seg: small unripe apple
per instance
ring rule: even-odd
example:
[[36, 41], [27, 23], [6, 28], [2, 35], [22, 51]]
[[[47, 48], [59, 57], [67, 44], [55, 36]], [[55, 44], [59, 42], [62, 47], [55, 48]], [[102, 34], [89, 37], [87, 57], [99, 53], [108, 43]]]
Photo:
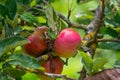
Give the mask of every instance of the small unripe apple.
[[25, 51], [26, 51], [26, 53], [35, 57], [37, 57], [43, 53], [47, 48], [47, 45], [46, 40], [43, 35], [43, 34], [48, 28], [44, 26], [43, 27], [37, 28], [36, 27], [34, 33], [30, 35], [27, 39], [28, 39], [30, 43], [26, 44], [23, 46]]
[[63, 65], [64, 65], [62, 60], [60, 59], [62, 58], [56, 57], [53, 58], [48, 60], [43, 63], [42, 65], [45, 69], [45, 72], [49, 73], [60, 74], [61, 73], [63, 69]]
[[61, 57], [68, 58], [74, 56], [76, 54], [77, 50], [81, 43], [81, 38], [78, 32], [71, 28], [67, 28], [63, 30], [62, 30], [58, 36], [57, 37], [54, 43], [54, 48], [55, 54]]

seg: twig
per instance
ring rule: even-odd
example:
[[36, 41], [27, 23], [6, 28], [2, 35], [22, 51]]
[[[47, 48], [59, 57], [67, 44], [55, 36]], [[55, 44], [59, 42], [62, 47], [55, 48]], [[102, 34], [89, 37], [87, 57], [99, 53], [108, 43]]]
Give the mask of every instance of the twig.
[[74, 27], [79, 28], [85, 30], [86, 30], [85, 26], [80, 24], [75, 24], [70, 21], [70, 20], [60, 13], [57, 12], [57, 15], [61, 18], [70, 26], [76, 26]]
[[[86, 32], [86, 25], [78, 24], [73, 23], [69, 20], [70, 19], [66, 17], [60, 13], [56, 12], [55, 12], [57, 15], [58, 16], [68, 24], [68, 26], [73, 27], [79, 28], [85, 30]], [[33, 10], [34, 9], [38, 9], [36, 8], [44, 10], [46, 9], [42, 6], [38, 5], [37, 5], [35, 6], [34, 6], [26, 10], [27, 11]], [[71, 15], [71, 12], [70, 13]]]
[[[98, 8], [96, 9], [94, 18], [91, 23], [87, 26], [87, 30], [86, 33], [88, 34], [86, 34], [84, 39], [82, 40], [85, 40], [87, 44], [87, 46], [85, 46], [90, 48], [89, 52], [92, 58], [94, 56], [95, 50], [96, 48], [93, 49], [92, 45], [94, 42], [95, 45], [99, 44], [97, 42], [97, 35], [101, 26], [104, 15], [104, 11], [105, 5], [104, 4], [104, 0], [101, 0], [102, 4], [103, 5], [98, 6]], [[86, 76], [86, 72], [83, 66], [82, 72], [84, 73], [81, 73], [82, 77], [81, 76], [82, 80], [84, 80]], [[89, 44], [92, 40], [93, 42], [90, 44]]]
[[49, 3], [45, 0], [41, 0], [43, 1], [43, 3], [47, 4]]
[[84, 67], [83, 68], [81, 72], [80, 71], [81, 74], [79, 80], [84, 80], [84, 79], [86, 76], [86, 71]]
[[[95, 16], [91, 23], [87, 26], [87, 33], [86, 36], [89, 35], [89, 33], [94, 32], [94, 33], [89, 40], [88, 39], [84, 39], [84, 40], [87, 40], [88, 46], [91, 46], [92, 45], [92, 43], [96, 43], [97, 46], [97, 35], [101, 26], [104, 15], [104, 8], [105, 8], [105, 5], [104, 5], [104, 0], [101, 0], [102, 3], [103, 4], [96, 9], [96, 11], [95, 11]], [[91, 55], [93, 56], [94, 55], [95, 48], [94, 51], [93, 50]], [[91, 43], [91, 40], [92, 40], [92, 43]], [[87, 37], [86, 37], [87, 38]], [[91, 44], [90, 43], [91, 43]], [[90, 52], [91, 53], [91, 52]]]
[[70, 2], [70, 0], [68, 0], [68, 14], [67, 19], [69, 19], [71, 14]]
[[67, 18], [69, 19], [71, 14], [71, 10], [69, 10], [68, 13], [68, 17]]
[[44, 75], [54, 78], [61, 78], [67, 80], [75, 80], [77, 79], [73, 79], [66, 76], [67, 75], [58, 74], [46, 73], [44, 73]]
[[34, 70], [27, 68], [25, 69], [23, 69], [23, 70], [34, 73], [40, 75], [48, 76], [49, 77], [54, 79], [59, 78], [63, 79], [64, 80], [77, 80], [75, 79], [70, 78], [65, 75], [60, 74], [48, 73], [41, 71], [43, 70], [37, 70], [39, 69]]

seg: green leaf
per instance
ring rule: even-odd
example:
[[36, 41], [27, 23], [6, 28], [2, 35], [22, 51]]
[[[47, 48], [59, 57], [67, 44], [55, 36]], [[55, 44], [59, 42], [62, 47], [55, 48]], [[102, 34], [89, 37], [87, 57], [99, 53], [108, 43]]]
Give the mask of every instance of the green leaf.
[[114, 65], [112, 65], [116, 68], [120, 68], [120, 61], [116, 61]]
[[64, 29], [64, 28], [68, 28], [67, 27], [63, 20], [60, 19], [58, 22], [58, 27], [56, 28], [60, 31]]
[[108, 34], [113, 37], [118, 37], [118, 33], [113, 29], [109, 27], [103, 27], [100, 29], [100, 33], [103, 34]]
[[77, 0], [78, 5], [79, 4], [83, 4], [87, 3], [91, 1], [94, 1], [92, 0]]
[[84, 0], [76, 0], [78, 4], [82, 1]]
[[3, 70], [5, 71], [4, 72], [8, 74], [10, 76], [16, 79], [19, 78], [20, 78], [27, 72], [24, 71], [12, 68], [7, 68]]
[[9, 11], [9, 18], [13, 20], [17, 10], [17, 7], [16, 0], [6, 0], [6, 3], [5, 4]]
[[53, 7], [51, 5], [47, 5], [46, 10], [46, 16], [48, 20], [47, 22], [49, 27], [54, 31], [56, 30], [55, 21], [54, 22], [55, 15]]
[[5, 75], [0, 74], [0, 80], [14, 80], [9, 77]]
[[120, 13], [116, 13], [116, 15], [114, 17], [115, 22], [118, 23], [120, 22]]
[[80, 56], [81, 54], [82, 60], [83, 66], [84, 66], [88, 74], [90, 75], [92, 70], [93, 65], [93, 61], [91, 57], [86, 54], [85, 52], [81, 52], [79, 51]]
[[7, 14], [8, 17], [9, 13], [8, 15], [9, 11], [8, 8], [1, 4], [0, 5], [0, 15], [5, 18]]
[[35, 16], [27, 12], [26, 12], [22, 14], [21, 17], [22, 19], [30, 23], [31, 24], [35, 23], [39, 24], [39, 22]]
[[36, 69], [40, 68], [40, 63], [34, 58], [28, 55], [24, 54], [14, 54], [11, 56], [10, 56], [9, 60], [10, 59], [7, 63], [11, 64], [12, 65], [19, 65], [23, 67], [24, 68], [31, 68]]
[[[22, 75], [22, 80], [42, 80], [40, 79], [39, 79], [37, 75], [33, 73], [26, 73], [23, 77]], [[44, 78], [44, 80], [45, 80], [45, 79]]]
[[33, 0], [16, 0], [16, 1], [25, 5], [27, 5]]
[[120, 43], [114, 42], [101, 42], [98, 46], [98, 48], [105, 49], [115, 50], [120, 51]]
[[93, 73], [96, 73], [100, 70], [98, 69], [103, 69], [105, 64], [108, 62], [106, 58], [96, 58], [93, 62]]
[[11, 25], [5, 21], [4, 20], [5, 29], [4, 27], [5, 31], [5, 37], [9, 37], [13, 35], [13, 29]]
[[[36, 0], [37, 4], [46, 4], [41, 0]], [[50, 3], [56, 1], [54, 0], [46, 0], [46, 2]]]
[[1, 41], [0, 42], [0, 57], [5, 53], [18, 46], [25, 45], [23, 44], [29, 43], [27, 42], [29, 41], [24, 38], [19, 36], [15, 36], [13, 37], [7, 38]]
[[40, 74], [37, 76], [41, 79], [39, 80], [55, 80], [55, 79], [49, 76], [41, 74]]

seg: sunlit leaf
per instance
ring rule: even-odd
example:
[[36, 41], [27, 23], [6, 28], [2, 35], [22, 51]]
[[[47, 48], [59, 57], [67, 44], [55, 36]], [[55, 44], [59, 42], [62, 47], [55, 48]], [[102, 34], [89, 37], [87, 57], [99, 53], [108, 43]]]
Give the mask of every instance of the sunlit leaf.
[[18, 46], [25, 45], [23, 44], [29, 43], [27, 42], [29, 41], [24, 38], [19, 36], [15, 36], [13, 37], [7, 38], [1, 41], [0, 42], [0, 57], [5, 53]]
[[67, 27], [63, 20], [60, 19], [58, 23], [60, 25], [58, 27], [59, 31], [63, 30], [64, 28], [68, 28]]
[[93, 72], [95, 73], [99, 71], [99, 70], [104, 68], [104, 65], [108, 62], [107, 59], [103, 58], [96, 58], [93, 62]]
[[21, 18], [27, 22], [29, 22], [31, 24], [35, 23], [39, 24], [39, 22], [35, 16], [27, 12], [26, 12], [22, 14], [21, 17]]
[[52, 6], [51, 5], [47, 5], [46, 12], [46, 16], [48, 20], [47, 22], [50, 28], [51, 28], [54, 32], [56, 28], [54, 18], [55, 14], [54, 16], [54, 11]]
[[79, 3], [82, 4], [87, 3], [93, 0], [77, 0], [78, 5]]
[[38, 17], [38, 21], [41, 23], [46, 23], [46, 19], [43, 17]]
[[36, 75], [33, 73], [26, 73], [23, 77], [22, 75], [22, 80], [42, 80], [38, 78], [37, 75]]
[[39, 80], [53, 80], [55, 79], [46, 75], [40, 74], [37, 76], [41, 79]]
[[83, 65], [87, 71], [90, 76], [93, 65], [93, 61], [91, 57], [89, 56], [87, 56], [89, 55], [84, 52], [81, 52], [79, 51], [80, 56], [81, 54], [82, 60]]

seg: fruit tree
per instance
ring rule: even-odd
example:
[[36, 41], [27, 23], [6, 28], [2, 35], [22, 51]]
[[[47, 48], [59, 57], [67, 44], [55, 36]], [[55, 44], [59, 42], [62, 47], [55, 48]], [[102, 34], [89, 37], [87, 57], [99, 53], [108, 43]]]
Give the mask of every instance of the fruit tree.
[[120, 78], [120, 0], [0, 0], [0, 80], [119, 80]]

